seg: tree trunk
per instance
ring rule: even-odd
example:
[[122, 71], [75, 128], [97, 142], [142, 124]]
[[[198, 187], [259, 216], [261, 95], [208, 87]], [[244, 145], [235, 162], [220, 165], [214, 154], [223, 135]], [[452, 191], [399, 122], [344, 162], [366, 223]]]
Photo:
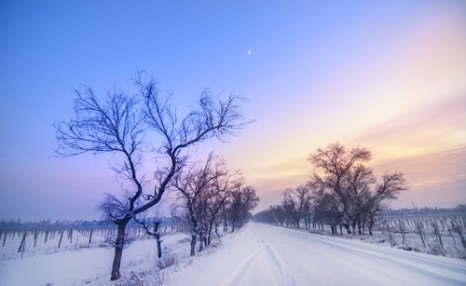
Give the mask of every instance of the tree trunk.
[[347, 234], [351, 234], [352, 233], [350, 229], [350, 227], [348, 223], [344, 223], [343, 226], [345, 227]]
[[217, 236], [217, 238], [220, 238], [220, 235], [218, 229], [219, 225], [218, 222], [215, 226], [215, 232]]
[[345, 228], [347, 232], [347, 234], [351, 234], [351, 232], [349, 223], [351, 220], [351, 218], [349, 214], [348, 213], [348, 209], [346, 204], [344, 205], [343, 216], [343, 223], [342, 223]]
[[157, 252], [158, 258], [161, 258], [162, 256], [162, 248], [161, 244], [162, 240], [160, 238], [160, 234], [157, 234], [156, 236], [157, 248]]
[[111, 277], [111, 281], [113, 281], [117, 280], [121, 278], [120, 270], [121, 260], [123, 251], [124, 243], [125, 245], [126, 226], [129, 221], [121, 221], [117, 223], [117, 236], [115, 244], [114, 253], [114, 258], [112, 266]]
[[374, 222], [373, 218], [371, 217], [370, 216], [368, 230], [369, 231], [369, 235], [372, 236], [373, 234], [372, 229]]
[[195, 256], [195, 249], [196, 243], [197, 238], [195, 234], [193, 234], [191, 238], [191, 247], [190, 256]]
[[211, 244], [211, 238], [214, 225], [213, 219], [210, 223], [208, 230], [207, 236], [206, 245], [207, 246]]
[[199, 245], [198, 252], [201, 252], [204, 248], [205, 238], [204, 240], [204, 235], [200, 235], [199, 240]]
[[159, 230], [160, 225], [160, 221], [156, 221], [158, 222], [155, 222], [153, 230], [154, 231], [154, 235], [156, 239], [157, 245], [157, 252], [158, 258], [161, 258], [162, 256], [162, 249], [161, 244], [162, 242]]

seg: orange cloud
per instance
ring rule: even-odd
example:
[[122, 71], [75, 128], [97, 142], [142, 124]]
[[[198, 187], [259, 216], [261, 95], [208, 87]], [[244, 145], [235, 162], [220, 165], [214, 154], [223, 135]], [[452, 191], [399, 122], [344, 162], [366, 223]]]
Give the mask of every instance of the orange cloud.
[[370, 148], [374, 153], [375, 160], [379, 161], [387, 161], [437, 153], [454, 149], [461, 148], [466, 146], [466, 95], [456, 97], [448, 98], [423, 108], [419, 108], [403, 114], [398, 117], [380, 124], [371, 127], [361, 135], [354, 141]]

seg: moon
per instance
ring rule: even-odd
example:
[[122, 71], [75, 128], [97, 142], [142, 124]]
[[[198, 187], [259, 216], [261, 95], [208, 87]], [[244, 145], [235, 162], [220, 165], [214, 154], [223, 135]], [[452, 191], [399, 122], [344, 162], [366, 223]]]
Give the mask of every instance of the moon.
[[248, 50], [248, 56], [251, 56], [252, 55], [252, 51], [250, 50]]

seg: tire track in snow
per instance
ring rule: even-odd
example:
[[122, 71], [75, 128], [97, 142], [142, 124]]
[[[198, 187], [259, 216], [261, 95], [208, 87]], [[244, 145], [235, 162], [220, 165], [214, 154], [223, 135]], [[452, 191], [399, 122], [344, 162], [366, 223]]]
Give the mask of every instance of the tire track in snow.
[[250, 265], [256, 257], [262, 250], [262, 246], [261, 244], [258, 248], [249, 255], [242, 260], [241, 261], [222, 281], [219, 285], [222, 286], [237, 285], [249, 267]]
[[289, 275], [289, 273], [284, 263], [279, 257], [276, 252], [269, 243], [265, 245], [266, 255], [266, 264], [273, 276], [276, 277], [278, 272], [278, 278], [274, 279], [279, 283], [276, 285], [288, 285], [293, 286], [297, 285], [297, 284], [293, 277]]
[[258, 244], [258, 248], [253, 252], [242, 260], [222, 281], [219, 285], [223, 286], [232, 285], [241, 285], [242, 280], [247, 280], [247, 275], [260, 275], [260, 273], [249, 273], [248, 270], [255, 268], [266, 270], [265, 271], [269, 274], [265, 277], [260, 278], [267, 278], [267, 285], [275, 285], [279, 286], [284, 285], [288, 285], [293, 286], [297, 285], [292, 276], [290, 276], [283, 262], [269, 243], [262, 238], [258, 236], [256, 230], [253, 231], [254, 237]]

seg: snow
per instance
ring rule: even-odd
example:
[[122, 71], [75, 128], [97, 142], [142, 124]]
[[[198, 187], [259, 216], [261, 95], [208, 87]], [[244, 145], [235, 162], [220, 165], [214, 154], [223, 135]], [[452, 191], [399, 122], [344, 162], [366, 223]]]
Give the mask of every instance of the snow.
[[[315, 285], [466, 285], [466, 261], [462, 260], [400, 250], [358, 241], [320, 235], [258, 223], [250, 223], [235, 234], [224, 236], [218, 246], [209, 248], [192, 259], [189, 255], [189, 243], [185, 234], [164, 236], [165, 255], [176, 258], [173, 266], [160, 270], [157, 261], [155, 249], [156, 245], [153, 239], [137, 240], [124, 250], [122, 265], [123, 282], [137, 282], [130, 285], [158, 285], [162, 282], [166, 285], [180, 286], [187, 285]], [[121, 282], [110, 282], [109, 278], [113, 249], [102, 247], [88, 247], [90, 248], [64, 249], [56, 252], [46, 251], [37, 251], [32, 255], [26, 255], [21, 259], [19, 255], [15, 258], [11, 254], [0, 256], [0, 285], [103, 285], [107, 286], [129, 285]]]
[[[63, 250], [55, 248], [55, 252], [49, 247], [43, 246], [22, 258], [18, 255], [17, 259], [12, 259], [12, 250], [13, 246], [17, 248], [17, 244], [14, 244], [6, 249], [0, 247], [1, 258], [0, 263], [0, 285], [19, 285], [23, 286], [34, 285], [107, 285], [110, 278], [110, 274], [114, 251], [112, 247], [101, 247], [79, 248], [72, 250], [65, 248]], [[139, 272], [151, 270], [156, 268], [156, 242], [154, 239], [136, 240], [128, 247], [124, 249], [122, 260], [122, 274], [130, 277], [132, 272]], [[179, 241], [187, 238], [186, 234], [173, 234], [164, 237], [164, 244], [169, 248], [175, 249]], [[177, 256], [182, 257], [183, 253], [175, 252]], [[171, 252], [166, 250], [167, 254]]]
[[67, 285], [84, 280], [90, 280], [104, 271], [109, 271], [108, 268], [112, 261], [109, 253], [113, 250], [106, 248], [96, 248], [94, 249], [87, 249], [56, 253], [55, 254], [43, 255], [1, 262], [0, 266], [1, 268], [0, 285]]
[[378, 246], [356, 241], [324, 236], [257, 223], [251, 223], [237, 235], [224, 243], [221, 249], [209, 256], [202, 257], [192, 265], [172, 277], [172, 285], [192, 285], [193, 281], [198, 285], [383, 285], [466, 285], [466, 262], [461, 260], [410, 252]]

